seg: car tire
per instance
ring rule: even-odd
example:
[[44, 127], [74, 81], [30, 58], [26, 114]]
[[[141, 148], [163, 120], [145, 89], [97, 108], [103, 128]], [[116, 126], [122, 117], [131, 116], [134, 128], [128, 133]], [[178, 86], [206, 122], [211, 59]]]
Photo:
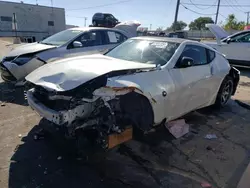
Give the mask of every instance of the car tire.
[[228, 76], [226, 76], [224, 80], [222, 82], [219, 90], [217, 96], [215, 103], [215, 107], [220, 108], [224, 107], [227, 103], [228, 101], [231, 97], [233, 90], [234, 85], [232, 77]]

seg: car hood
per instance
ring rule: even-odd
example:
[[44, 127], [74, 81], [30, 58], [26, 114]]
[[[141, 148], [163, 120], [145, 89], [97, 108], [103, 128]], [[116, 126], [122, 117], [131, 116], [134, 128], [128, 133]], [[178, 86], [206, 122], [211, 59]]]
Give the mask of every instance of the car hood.
[[113, 71], [125, 70], [138, 69], [144, 69], [155, 68], [156, 66], [152, 64], [139, 63], [117, 59], [102, 55], [91, 55], [87, 56], [81, 56], [59, 60], [53, 62], [45, 65], [35, 70], [27, 76], [26, 75], [26, 80], [34, 84], [39, 85], [51, 91], [65, 91], [73, 89], [82, 84], [97, 77]]
[[228, 37], [229, 35], [223, 28], [218, 25], [214, 24], [206, 24], [206, 26], [211, 32], [212, 33], [214, 34], [216, 38], [221, 39]]
[[36, 42], [36, 43], [25, 44], [17, 47], [15, 48], [11, 51], [10, 50], [9, 54], [6, 56], [13, 57], [25, 54], [33, 53], [46, 50], [49, 49], [56, 48], [56, 46], [43, 44], [39, 43]]

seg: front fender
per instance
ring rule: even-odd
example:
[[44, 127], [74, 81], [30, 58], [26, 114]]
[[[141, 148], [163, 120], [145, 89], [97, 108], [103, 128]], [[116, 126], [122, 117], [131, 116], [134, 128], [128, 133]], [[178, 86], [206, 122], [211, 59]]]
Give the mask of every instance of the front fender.
[[166, 117], [166, 112], [165, 114], [166, 106], [166, 102], [169, 95], [163, 95], [164, 92], [170, 94], [174, 89], [174, 84], [170, 75], [167, 70], [155, 70], [153, 71], [148, 71], [137, 73], [120, 76], [108, 78], [106, 86], [98, 89], [92, 93], [95, 95], [105, 97], [110, 100], [116, 97], [116, 96], [123, 95], [133, 92], [139, 93], [147, 98], [153, 110], [154, 116], [154, 120], [155, 124], [161, 123]]
[[111, 99], [115, 98], [117, 96], [123, 95], [127, 94], [131, 92], [135, 92], [140, 94], [146, 97], [150, 102], [152, 104], [156, 103], [156, 100], [151, 96], [150, 92], [143, 91], [143, 90], [139, 84], [134, 82], [130, 80], [124, 80], [108, 79], [106, 86], [98, 89], [93, 92], [93, 95], [101, 97], [107, 97]]

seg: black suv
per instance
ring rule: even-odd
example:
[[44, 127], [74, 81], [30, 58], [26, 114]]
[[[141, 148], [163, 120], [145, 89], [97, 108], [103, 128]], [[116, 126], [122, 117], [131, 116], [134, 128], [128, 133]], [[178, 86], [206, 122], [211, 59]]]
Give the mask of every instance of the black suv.
[[111, 14], [107, 13], [95, 13], [93, 17], [92, 18], [92, 25], [95, 27], [99, 26], [108, 27], [113, 27], [119, 23], [117, 19]]

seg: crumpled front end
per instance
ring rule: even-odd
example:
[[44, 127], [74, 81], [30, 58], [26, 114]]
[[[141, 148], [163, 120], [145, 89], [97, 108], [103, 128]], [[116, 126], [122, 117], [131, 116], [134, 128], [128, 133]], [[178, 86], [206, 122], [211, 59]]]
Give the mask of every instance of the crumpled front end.
[[[84, 134], [88, 136], [92, 135], [91, 137], [103, 148], [109, 147], [108, 141], [108, 137], [113, 134], [121, 134], [134, 124], [143, 130], [149, 130], [149, 125], [153, 124], [153, 114], [152, 109], [147, 102], [142, 103], [147, 99], [142, 97], [142, 91], [141, 91], [135, 87], [118, 87], [120, 88], [106, 86], [107, 81], [106, 77], [102, 77], [99, 79], [95, 79], [89, 83], [86, 83], [72, 90], [61, 92], [55, 92], [44, 89], [42, 86], [35, 85], [33, 89], [30, 89], [27, 93], [28, 102], [31, 108], [35, 110], [38, 114], [56, 125], [67, 129], [67, 136], [76, 137], [79, 132], [91, 132], [91, 134]], [[142, 109], [150, 110], [151, 114], [146, 114], [146, 118]], [[144, 104], [147, 106], [139, 106]], [[148, 123], [141, 123], [144, 121]], [[139, 102], [141, 99], [143, 102]], [[152, 118], [149, 121], [148, 118]]]

